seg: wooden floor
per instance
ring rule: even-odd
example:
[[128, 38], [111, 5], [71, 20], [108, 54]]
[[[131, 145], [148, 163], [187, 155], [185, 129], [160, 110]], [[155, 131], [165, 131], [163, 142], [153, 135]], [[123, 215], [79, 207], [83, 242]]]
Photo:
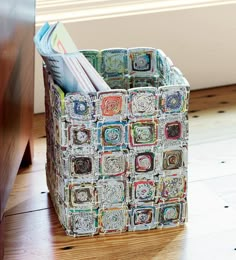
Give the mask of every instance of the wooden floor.
[[58, 221], [49, 198], [45, 180], [45, 146], [44, 115], [35, 115], [34, 121], [35, 153], [35, 159], [31, 167], [20, 170], [8, 203], [6, 212], [5, 241], [5, 260], [13, 260], [42, 259], [46, 260], [61, 259], [139, 259], [182, 260], [236, 260], [236, 142], [236, 86], [225, 87], [192, 92], [191, 97], [189, 118], [190, 124], [189, 157], [189, 183], [188, 187], [189, 215], [188, 222], [183, 228], [171, 229], [160, 231], [156, 230], [121, 234], [109, 236], [99, 236], [91, 238], [72, 238], [66, 236]]

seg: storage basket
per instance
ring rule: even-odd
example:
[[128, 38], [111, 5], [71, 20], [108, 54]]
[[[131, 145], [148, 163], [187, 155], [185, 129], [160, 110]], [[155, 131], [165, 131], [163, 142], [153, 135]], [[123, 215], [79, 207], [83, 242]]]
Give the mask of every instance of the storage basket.
[[65, 93], [55, 82], [44, 66], [44, 74], [46, 114], [47, 158], [46, 168], [47, 182], [52, 200], [60, 221], [68, 235], [80, 236], [140, 230], [158, 229], [166, 227], [175, 227], [185, 223], [187, 216], [187, 158], [188, 136], [188, 116], [189, 84], [182, 74], [165, 55], [162, 51], [151, 48], [135, 48], [131, 49], [111, 49], [100, 51], [84, 50], [82, 51], [113, 90], [87, 94], [77, 93]]

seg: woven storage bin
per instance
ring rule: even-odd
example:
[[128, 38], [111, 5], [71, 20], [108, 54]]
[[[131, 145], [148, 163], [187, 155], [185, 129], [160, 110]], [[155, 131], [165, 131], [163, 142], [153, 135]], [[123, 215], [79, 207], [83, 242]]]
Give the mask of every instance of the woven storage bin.
[[[46, 169], [48, 186], [53, 203], [61, 223], [69, 235], [78, 236], [101, 234], [179, 226], [186, 222], [187, 208], [187, 155], [188, 123], [187, 118], [189, 94], [189, 86], [187, 81], [181, 73], [161, 51], [150, 48], [148, 49], [118, 49], [102, 51], [82, 51], [113, 89], [105, 92], [92, 93], [87, 95], [79, 93], [64, 93], [61, 88], [54, 83], [44, 66], [44, 79], [46, 94], [46, 124], [47, 146], [47, 160]], [[118, 61], [120, 66], [112, 67], [110, 62]], [[116, 89], [121, 85], [125, 89]]]

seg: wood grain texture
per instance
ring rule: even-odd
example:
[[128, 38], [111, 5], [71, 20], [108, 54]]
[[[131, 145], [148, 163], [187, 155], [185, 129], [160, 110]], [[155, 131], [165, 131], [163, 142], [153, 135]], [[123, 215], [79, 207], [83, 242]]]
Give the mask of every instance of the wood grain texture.
[[34, 77], [34, 47], [33, 43], [34, 27], [35, 9], [34, 0], [21, 0], [23, 1], [12, 0], [8, 1], [0, 0], [1, 11], [0, 22], [0, 82], [1, 86], [0, 91], [0, 157], [0, 198], [1, 202], [0, 207], [0, 218], [1, 218], [18, 169], [23, 157], [25, 165], [31, 163], [32, 157], [32, 131], [33, 101]]
[[[224, 208], [224, 202], [215, 192], [210, 190], [204, 183], [196, 182], [189, 185], [190, 192], [189, 197], [190, 208], [189, 209], [189, 222], [184, 228], [131, 232], [115, 235], [75, 238], [66, 236], [58, 220], [53, 208], [47, 209], [42, 209], [37, 211], [13, 215], [6, 217], [6, 236], [5, 259], [56, 259], [60, 260], [73, 259], [164, 259], [173, 260], [222, 259], [233, 260], [235, 256], [234, 247], [234, 236], [236, 229], [236, 225], [234, 220], [236, 217], [236, 211], [228, 208]], [[203, 191], [198, 196], [199, 190]], [[220, 223], [223, 218], [225, 223]], [[206, 244], [208, 248], [204, 248]]]
[[[9, 245], [14, 246], [14, 251], [10, 250], [7, 246], [5, 247], [7, 259], [60, 259], [118, 259], [142, 259], [142, 252], [146, 252], [147, 259], [156, 256], [171, 242], [177, 247], [181, 248], [182, 244], [180, 238], [183, 234], [183, 229], [163, 231], [158, 232], [158, 237], [156, 231], [128, 233], [102, 237], [103, 236], [76, 239], [76, 238], [66, 236], [60, 225], [54, 212], [54, 210], [50, 209], [17, 216], [8, 217], [8, 221], [7, 226], [11, 226], [11, 229], [6, 231], [10, 234], [14, 232], [17, 234], [23, 232], [18, 228], [22, 225], [22, 221], [26, 223], [25, 235], [19, 239], [7, 240]], [[35, 239], [37, 236], [38, 245], [35, 244]], [[17, 252], [23, 252], [19, 255]], [[167, 258], [171, 260], [176, 258]], [[37, 223], [34, 225], [29, 223]], [[151, 250], [153, 246], [155, 250]], [[24, 253], [22, 250], [24, 247]]]
[[[21, 163], [26, 166], [32, 162], [33, 152], [32, 124], [33, 110], [34, 71], [34, 50], [33, 39], [34, 33], [35, 5], [34, 0], [0, 0], [0, 221], [1, 221], [8, 197], [12, 189], [15, 178]], [[0, 229], [0, 236], [2, 237], [2, 229]]]
[[23, 212], [27, 212], [52, 207], [51, 202], [48, 195], [48, 190], [46, 186], [46, 179], [44, 171], [36, 171], [38, 172], [33, 172], [29, 174], [20, 174], [16, 179], [14, 186], [14, 192], [10, 194], [5, 213], [6, 216], [18, 214]]
[[[235, 120], [236, 108], [236, 86], [225, 87], [191, 92], [190, 110], [198, 110], [190, 112], [189, 117], [190, 134], [189, 151], [189, 173], [188, 192], [189, 212], [188, 222], [183, 228], [134, 232], [112, 235], [75, 238], [66, 236], [51, 205], [49, 197], [47, 191], [44, 168], [45, 160], [45, 148], [44, 127], [44, 115], [36, 115], [34, 129], [35, 155], [37, 155], [32, 166], [21, 170], [21, 174], [17, 176], [14, 188], [9, 200], [6, 213], [6, 233], [5, 260], [46, 259], [50, 260], [85, 259], [138, 259], [197, 260], [202, 259], [213, 260], [236, 260], [236, 242], [235, 238], [236, 228], [236, 172], [235, 167], [236, 149], [236, 124]], [[218, 111], [225, 111], [219, 114]]]

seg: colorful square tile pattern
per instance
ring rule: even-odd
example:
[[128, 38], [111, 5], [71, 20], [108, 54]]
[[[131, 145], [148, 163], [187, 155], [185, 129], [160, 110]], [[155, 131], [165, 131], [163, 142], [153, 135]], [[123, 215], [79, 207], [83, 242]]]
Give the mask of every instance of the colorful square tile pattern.
[[64, 93], [60, 87], [54, 83], [50, 74], [45, 83], [46, 101], [47, 165], [46, 163], [47, 182], [56, 212], [68, 235], [75, 236], [92, 236], [97, 234], [166, 228], [183, 225], [187, 218], [187, 178], [188, 116], [189, 84], [182, 74], [162, 51], [151, 48], [133, 48], [129, 49], [83, 50], [82, 52], [110, 86], [110, 91], [87, 94], [77, 93]]

